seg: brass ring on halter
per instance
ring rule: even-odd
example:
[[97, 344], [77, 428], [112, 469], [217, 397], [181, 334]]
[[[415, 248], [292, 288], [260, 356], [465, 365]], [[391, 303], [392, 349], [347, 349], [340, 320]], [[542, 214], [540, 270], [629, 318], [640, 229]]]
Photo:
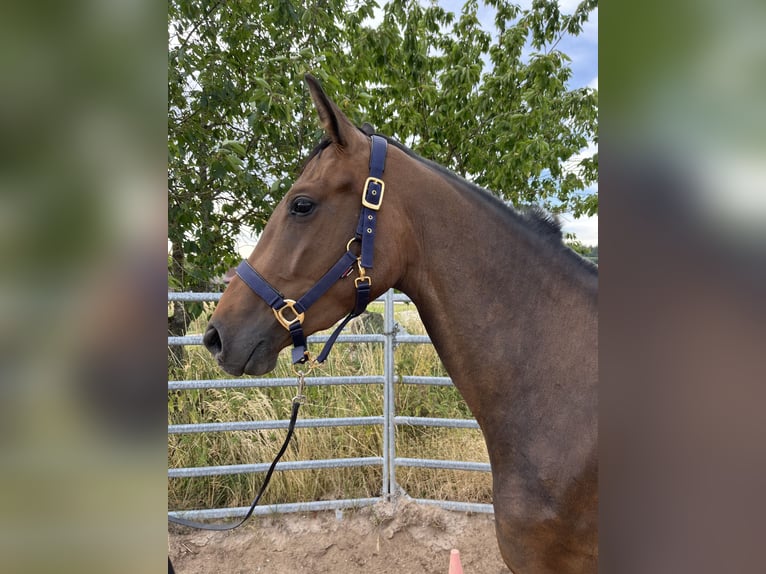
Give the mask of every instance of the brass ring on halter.
[[351, 245], [352, 243], [356, 241], [360, 241], [359, 238], [355, 237], [352, 237], [347, 243], [346, 247], [347, 251], [350, 251]]

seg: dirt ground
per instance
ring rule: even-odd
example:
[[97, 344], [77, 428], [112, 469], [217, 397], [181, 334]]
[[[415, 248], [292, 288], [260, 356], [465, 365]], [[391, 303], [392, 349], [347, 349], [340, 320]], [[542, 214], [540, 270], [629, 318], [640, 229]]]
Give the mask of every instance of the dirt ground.
[[172, 526], [169, 535], [169, 552], [177, 574], [201, 574], [286, 573], [303, 572], [321, 574], [447, 574], [451, 548], [459, 548], [464, 574], [509, 574], [501, 558], [495, 537], [493, 516], [453, 512], [400, 499], [395, 503], [380, 503], [374, 506], [342, 513], [324, 512], [256, 517], [243, 527], [232, 532], [207, 532]]

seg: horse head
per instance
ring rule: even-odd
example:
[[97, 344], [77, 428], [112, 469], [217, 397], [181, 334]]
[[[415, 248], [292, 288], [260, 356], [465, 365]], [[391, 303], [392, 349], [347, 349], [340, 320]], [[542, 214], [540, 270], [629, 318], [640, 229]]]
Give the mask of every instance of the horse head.
[[[371, 150], [371, 128], [357, 128], [325, 94], [316, 79], [307, 74], [306, 79], [325, 136], [309, 157], [300, 175], [275, 209], [247, 262], [256, 275], [287, 301], [295, 301], [310, 290], [345, 252], [359, 252], [361, 242], [356, 232], [362, 206], [362, 197], [368, 179]], [[210, 320], [204, 336], [204, 343], [224, 370], [234, 375], [248, 374], [261, 375], [275, 368], [279, 351], [291, 343], [291, 335], [286, 325], [300, 313], [290, 306], [277, 313], [236, 274], [231, 280]], [[401, 199], [391, 190], [385, 197], [385, 207], [374, 213], [377, 218], [374, 251], [374, 270], [367, 274], [371, 297], [375, 298], [395, 284], [402, 268], [399, 242], [402, 236]], [[300, 319], [305, 335], [330, 327], [353, 308], [355, 303], [355, 279], [366, 273], [360, 265], [354, 265], [350, 273], [334, 282]]]

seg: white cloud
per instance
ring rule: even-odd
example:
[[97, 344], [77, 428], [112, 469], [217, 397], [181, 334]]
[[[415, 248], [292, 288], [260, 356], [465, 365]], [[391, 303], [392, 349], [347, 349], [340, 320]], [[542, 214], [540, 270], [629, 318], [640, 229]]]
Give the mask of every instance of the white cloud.
[[559, 7], [562, 13], [571, 14], [575, 11], [581, 0], [559, 0]]
[[565, 214], [560, 216], [562, 223], [562, 229], [564, 233], [573, 233], [579, 241], [586, 245], [593, 246], [598, 245], [598, 215], [587, 217], [582, 217], [575, 219], [570, 215]]
[[598, 75], [596, 75], [587, 85], [587, 87], [593, 89], [598, 90]]
[[592, 157], [596, 153], [598, 152], [598, 145], [590, 141], [589, 145], [578, 153], [571, 156], [567, 161], [562, 164], [562, 170], [564, 174], [573, 173], [579, 174], [581, 170], [580, 162], [584, 159]]
[[372, 15], [364, 20], [361, 25], [373, 28], [377, 28], [383, 22], [384, 16], [384, 9], [382, 5], [378, 5], [374, 7], [373, 6]]

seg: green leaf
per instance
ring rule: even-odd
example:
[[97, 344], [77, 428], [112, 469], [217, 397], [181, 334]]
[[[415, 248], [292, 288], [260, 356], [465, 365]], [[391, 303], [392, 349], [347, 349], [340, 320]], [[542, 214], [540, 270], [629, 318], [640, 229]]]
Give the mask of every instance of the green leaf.
[[242, 160], [234, 154], [225, 154], [224, 159], [232, 171], [238, 171], [242, 166]]
[[268, 82], [267, 82], [262, 78], [258, 77], [254, 77], [253, 82], [262, 88], [266, 91], [270, 91], [271, 88]]
[[221, 144], [221, 147], [235, 152], [239, 156], [243, 158], [246, 154], [246, 150], [244, 146], [240, 143], [236, 141], [231, 140], [227, 140]]

